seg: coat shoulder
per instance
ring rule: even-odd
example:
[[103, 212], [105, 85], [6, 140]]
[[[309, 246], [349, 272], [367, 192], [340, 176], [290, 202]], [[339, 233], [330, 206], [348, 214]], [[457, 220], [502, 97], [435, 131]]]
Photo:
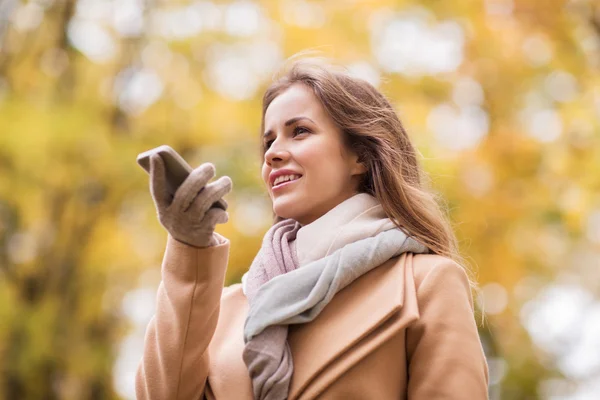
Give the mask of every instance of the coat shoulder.
[[455, 261], [447, 257], [434, 254], [414, 254], [412, 260], [413, 272], [415, 284], [417, 291], [422, 286], [424, 282], [436, 277], [437, 276], [441, 277], [450, 275], [457, 276], [460, 280], [464, 280], [468, 282], [468, 278], [466, 270]]
[[463, 297], [467, 299], [472, 312], [474, 312], [474, 303], [473, 299], [474, 289], [470, 280], [466, 269], [455, 261], [447, 257], [434, 254], [414, 254], [412, 258], [412, 265], [414, 285], [417, 299], [419, 305], [430, 302], [436, 298], [446, 296], [459, 297]]

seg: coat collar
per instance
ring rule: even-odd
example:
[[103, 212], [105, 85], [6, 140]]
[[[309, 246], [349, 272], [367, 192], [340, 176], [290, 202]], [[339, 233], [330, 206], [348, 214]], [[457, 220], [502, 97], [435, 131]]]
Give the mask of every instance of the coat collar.
[[419, 314], [412, 268], [413, 254], [405, 253], [400, 256], [393, 258], [359, 278], [346, 288], [339, 292], [315, 320], [310, 323], [290, 326], [288, 340], [293, 356], [295, 367], [290, 389], [290, 400], [300, 398], [312, 398], [384, 341], [419, 318]]
[[[287, 339], [294, 359], [294, 370], [289, 393], [289, 400], [314, 399], [334, 381], [398, 331], [405, 328], [419, 318], [419, 314], [413, 270], [414, 254], [404, 253], [370, 271], [336, 294], [316, 319], [306, 324], [290, 325]], [[243, 327], [248, 308], [247, 301], [240, 285], [235, 285], [223, 295], [219, 322], [224, 328], [216, 334], [211, 345], [215, 360], [226, 357], [222, 364], [242, 371], [246, 368], [240, 356], [243, 350]], [[247, 376], [246, 387], [252, 384]], [[236, 354], [228, 359], [224, 354]]]

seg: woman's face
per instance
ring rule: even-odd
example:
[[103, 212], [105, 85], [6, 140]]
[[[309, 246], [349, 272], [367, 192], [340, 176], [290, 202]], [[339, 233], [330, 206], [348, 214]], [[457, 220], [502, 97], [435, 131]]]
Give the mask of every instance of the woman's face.
[[[358, 157], [350, 152], [344, 145], [342, 133], [309, 88], [302, 84], [294, 84], [274, 99], [267, 109], [264, 117], [265, 135], [263, 139], [266, 150], [262, 167], [262, 177], [273, 203], [273, 210], [277, 216], [294, 219], [304, 225], [311, 223], [340, 203], [356, 194], [361, 174], [366, 171], [365, 166], [357, 161]], [[272, 175], [284, 171], [283, 176], [294, 175], [294, 180], [273, 184]]]

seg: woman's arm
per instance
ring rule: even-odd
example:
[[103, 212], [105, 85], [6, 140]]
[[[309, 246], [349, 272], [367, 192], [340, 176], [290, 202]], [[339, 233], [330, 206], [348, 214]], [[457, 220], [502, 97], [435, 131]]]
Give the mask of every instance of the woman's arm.
[[[472, 297], [468, 280], [465, 271], [453, 261], [447, 258], [436, 256], [435, 265], [431, 266], [423, 265], [419, 271], [417, 255], [414, 266], [420, 317], [407, 331], [407, 349], [409, 378], [408, 385], [408, 400], [459, 399], [479, 400], [488, 398], [488, 369], [474, 318]], [[418, 272], [424, 275], [421, 279]]]
[[220, 300], [229, 254], [229, 240], [215, 233], [220, 242], [215, 246], [200, 248], [187, 245], [174, 239], [169, 235], [167, 246], [162, 265], [162, 280], [158, 289], [156, 313], [150, 322], [146, 332], [143, 357], [136, 375], [136, 396], [138, 400], [152, 399], [195, 400], [203, 398], [209, 363], [207, 349], [215, 330], [218, 318]]

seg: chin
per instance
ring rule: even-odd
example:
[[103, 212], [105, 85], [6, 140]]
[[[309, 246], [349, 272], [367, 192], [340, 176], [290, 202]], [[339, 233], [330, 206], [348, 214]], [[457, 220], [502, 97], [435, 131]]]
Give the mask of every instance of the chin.
[[298, 218], [301, 218], [301, 214], [299, 214], [297, 208], [295, 211], [293, 204], [284, 204], [278, 205], [274, 204], [273, 210], [275, 214], [279, 217], [284, 219], [288, 219], [290, 218], [296, 220], [298, 220]]
[[289, 212], [285, 207], [276, 207], [278, 208], [273, 208], [274, 213], [279, 217], [284, 219], [288, 219], [290, 218], [295, 219], [298, 217], [293, 213]]

